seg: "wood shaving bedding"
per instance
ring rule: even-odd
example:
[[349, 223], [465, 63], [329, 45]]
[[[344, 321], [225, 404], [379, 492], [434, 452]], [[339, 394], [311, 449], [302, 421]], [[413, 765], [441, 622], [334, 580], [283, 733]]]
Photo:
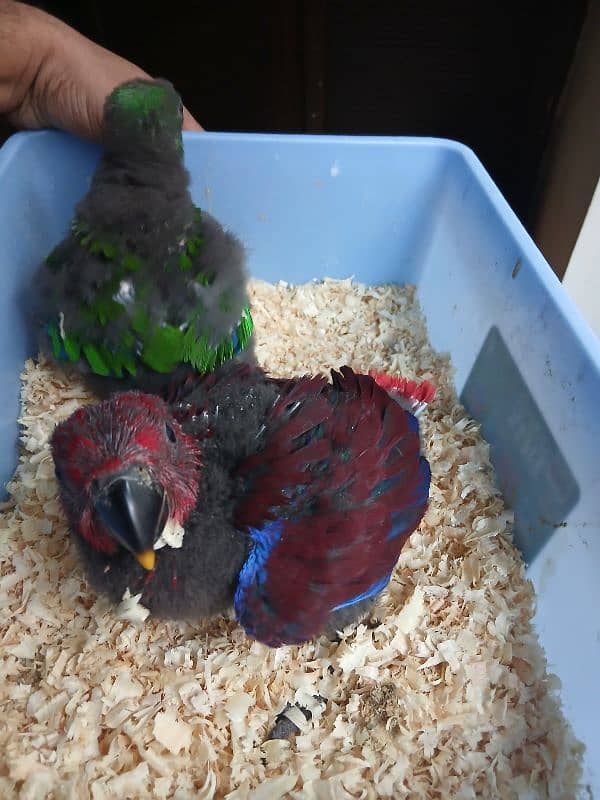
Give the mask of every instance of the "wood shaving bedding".
[[[271, 650], [246, 638], [231, 616], [193, 625], [156, 623], [141, 613], [135, 597], [124, 600], [117, 612], [87, 589], [60, 510], [47, 441], [54, 424], [91, 399], [77, 378], [43, 362], [28, 361], [22, 376], [22, 454], [1, 519], [0, 799], [132, 798], [262, 800], [281, 798], [456, 798], [557, 799], [575, 797], [582, 751], [563, 718], [557, 694], [557, 679], [547, 673], [545, 658], [531, 624], [535, 597], [511, 538], [512, 517], [496, 489], [487, 447], [476, 424], [456, 401], [449, 358], [432, 350], [413, 288], [328, 280], [296, 287], [251, 282], [259, 361], [276, 376], [323, 371], [346, 363], [363, 372], [372, 368], [436, 382], [439, 395], [421, 419], [424, 447], [432, 468], [431, 503], [422, 524], [403, 551], [395, 575], [369, 621], [332, 642], [322, 640], [302, 646]], [[278, 716], [290, 703], [291, 740], [267, 738]]]

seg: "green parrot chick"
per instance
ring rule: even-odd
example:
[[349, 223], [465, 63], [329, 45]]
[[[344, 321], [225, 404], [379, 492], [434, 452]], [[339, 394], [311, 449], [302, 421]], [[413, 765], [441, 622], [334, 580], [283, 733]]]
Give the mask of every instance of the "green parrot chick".
[[241, 242], [207, 213], [194, 206], [189, 191], [189, 175], [183, 164], [182, 124], [183, 108], [179, 95], [168, 81], [137, 79], [118, 86], [107, 99], [104, 110], [103, 149], [88, 192], [77, 205], [69, 233], [48, 256], [36, 274], [33, 285], [36, 313], [42, 332], [42, 345], [55, 359], [75, 365], [109, 390], [129, 388], [154, 389], [166, 383], [172, 374], [182, 367], [204, 373], [235, 357], [253, 360], [252, 322], [246, 284], [245, 253]]

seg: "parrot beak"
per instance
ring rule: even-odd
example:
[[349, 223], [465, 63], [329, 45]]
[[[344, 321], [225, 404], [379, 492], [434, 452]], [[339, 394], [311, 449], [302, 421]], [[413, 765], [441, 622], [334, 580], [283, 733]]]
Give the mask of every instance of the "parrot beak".
[[132, 474], [124, 473], [112, 478], [108, 484], [102, 489], [94, 504], [96, 512], [113, 537], [123, 546], [132, 552], [143, 568], [150, 571], [154, 569], [156, 558], [154, 544], [163, 531], [169, 516], [168, 504], [164, 490], [149, 481], [145, 481], [136, 469]]

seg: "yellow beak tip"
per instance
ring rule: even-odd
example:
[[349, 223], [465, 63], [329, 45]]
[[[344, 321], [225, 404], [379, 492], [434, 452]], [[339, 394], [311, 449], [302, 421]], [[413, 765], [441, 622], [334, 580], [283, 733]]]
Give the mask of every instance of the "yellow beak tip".
[[148, 550], [141, 553], [135, 554], [135, 556], [138, 561], [143, 568], [151, 572], [154, 569], [156, 561], [156, 555], [154, 550]]

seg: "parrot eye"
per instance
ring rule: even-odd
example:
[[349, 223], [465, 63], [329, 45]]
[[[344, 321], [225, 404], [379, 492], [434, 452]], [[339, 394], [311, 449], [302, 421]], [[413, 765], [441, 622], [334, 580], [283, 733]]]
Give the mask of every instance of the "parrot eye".
[[167, 423], [165, 426], [166, 435], [169, 441], [174, 444], [176, 443], [176, 436], [174, 431], [172, 427]]

